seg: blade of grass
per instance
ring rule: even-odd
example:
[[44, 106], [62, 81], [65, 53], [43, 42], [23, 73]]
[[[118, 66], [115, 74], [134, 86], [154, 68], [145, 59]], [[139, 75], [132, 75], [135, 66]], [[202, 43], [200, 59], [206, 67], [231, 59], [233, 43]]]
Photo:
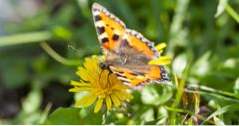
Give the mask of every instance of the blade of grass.
[[190, 86], [189, 84], [187, 88], [190, 89], [190, 88], [199, 89], [200, 91], [204, 91], [213, 93], [218, 94], [224, 96], [235, 98], [239, 100], [239, 96], [236, 95], [236, 94], [224, 91], [214, 89], [203, 85], [199, 85], [201, 86], [194, 84], [190, 84]]
[[1, 36], [0, 39], [0, 47], [7, 46], [17, 45], [20, 44], [35, 43], [45, 41], [51, 39], [52, 35], [51, 32], [46, 31], [43, 31], [39, 32], [35, 32], [20, 34], [5, 36]]
[[238, 24], [239, 22], [239, 15], [228, 3], [226, 6], [226, 11]]
[[52, 108], [52, 103], [48, 103], [44, 110], [41, 114], [41, 118], [40, 118], [38, 123], [40, 124], [44, 124], [44, 123], [47, 119], [48, 116], [50, 112], [51, 106]]
[[[215, 93], [217, 92], [205, 91], [200, 91], [200, 89], [197, 91], [200, 95], [211, 96], [215, 98], [222, 99], [226, 101], [234, 102], [235, 103], [239, 103], [239, 100], [234, 98], [229, 98], [231, 97], [224, 96], [220, 94]], [[190, 93], [196, 93], [194, 92], [196, 91], [192, 90], [185, 89], [185, 92]]]

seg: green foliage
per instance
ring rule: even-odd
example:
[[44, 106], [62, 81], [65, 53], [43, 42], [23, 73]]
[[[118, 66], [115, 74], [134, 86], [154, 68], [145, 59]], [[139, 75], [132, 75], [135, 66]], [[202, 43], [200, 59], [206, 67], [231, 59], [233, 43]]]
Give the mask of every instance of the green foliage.
[[166, 87], [159, 87], [163, 89], [161, 89], [150, 86], [143, 88], [141, 99], [144, 104], [155, 105], [157, 106], [163, 104], [169, 100], [171, 97], [172, 99], [173, 91], [172, 93], [172, 88], [170, 87], [164, 86]]
[[51, 114], [46, 121], [45, 125], [46, 124], [51, 125], [57, 125], [61, 124], [66, 125], [86, 124], [91, 125], [101, 124], [101, 122], [102, 116], [99, 114], [95, 114], [87, 112], [87, 110], [74, 108], [59, 108]]
[[[36, 2], [36, 11], [33, 15], [21, 14], [14, 11], [15, 15], [10, 19], [0, 19], [0, 98], [8, 96], [7, 99], [1, 100], [0, 113], [0, 124], [130, 124], [173, 124], [187, 124], [191, 125], [198, 124], [214, 124], [218, 125], [229, 124], [239, 124], [238, 118], [239, 88], [239, 10], [239, 1], [233, 0], [139, 0], [103, 0], [97, 1], [123, 20], [127, 26], [140, 32], [147, 38], [157, 43], [165, 41], [168, 45], [166, 51], [162, 54], [167, 54], [173, 57], [172, 65], [168, 66], [173, 86], [163, 85], [153, 85], [147, 86], [141, 91], [132, 91], [134, 98], [129, 104], [124, 104], [121, 108], [108, 111], [102, 110], [98, 114], [94, 114], [92, 108], [87, 109], [79, 108], [72, 108], [74, 101], [70, 93], [66, 93], [70, 87], [69, 84], [70, 80], [78, 80], [74, 73], [76, 67], [82, 63], [84, 57], [91, 55], [101, 54], [91, 14], [91, 5], [95, 0], [76, 0], [66, 1], [42, 0], [42, 2]], [[19, 110], [12, 116], [6, 116], [10, 111], [6, 107], [12, 106], [11, 99], [15, 100], [16, 106], [10, 110]], [[9, 1], [14, 8], [25, 5], [20, 1]], [[18, 101], [14, 99], [17, 95]], [[187, 86], [189, 90], [184, 90]]]

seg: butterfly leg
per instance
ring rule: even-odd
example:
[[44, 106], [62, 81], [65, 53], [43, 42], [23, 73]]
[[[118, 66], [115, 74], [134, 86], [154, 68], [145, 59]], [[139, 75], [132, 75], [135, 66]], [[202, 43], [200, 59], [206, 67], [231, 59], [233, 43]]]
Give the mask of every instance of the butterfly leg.
[[101, 62], [99, 65], [102, 70], [99, 77], [99, 82], [100, 80], [100, 79], [102, 75], [102, 74], [104, 71], [105, 70], [109, 71], [107, 77], [107, 81], [110, 85], [111, 84], [110, 77], [111, 73], [112, 74], [114, 73], [110, 70], [109, 65], [109, 64]]
[[114, 73], [110, 72], [109, 72], [107, 76], [107, 84], [108, 82], [110, 86], [111, 84], [111, 82], [110, 75]]
[[102, 69], [99, 76], [98, 80], [99, 84], [101, 79], [102, 73], [103, 73], [105, 69]]
[[114, 74], [106, 69], [102, 69], [99, 76], [98, 80], [99, 84], [101, 80], [101, 77], [104, 71], [107, 72], [108, 72], [107, 75], [107, 88], [111, 86], [109, 85], [112, 85], [110, 77], [111, 74]]

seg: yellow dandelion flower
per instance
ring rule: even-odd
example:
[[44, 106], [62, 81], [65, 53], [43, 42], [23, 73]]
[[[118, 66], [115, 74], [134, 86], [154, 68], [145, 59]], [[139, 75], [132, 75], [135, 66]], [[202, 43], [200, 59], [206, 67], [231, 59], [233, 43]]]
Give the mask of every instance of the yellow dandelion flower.
[[71, 83], [74, 87], [69, 90], [71, 92], [87, 92], [87, 94], [82, 98], [78, 100], [76, 100], [75, 106], [78, 107], [87, 107], [95, 103], [94, 112], [96, 113], [101, 109], [103, 105], [107, 105], [106, 106], [109, 111], [112, 107], [119, 107], [123, 102], [128, 101], [132, 98], [132, 96], [128, 91], [128, 87], [124, 85], [123, 85], [121, 81], [117, 79], [116, 75], [112, 74], [109, 70], [104, 69], [104, 70], [99, 67], [99, 57], [95, 56], [93, 56], [89, 58], [86, 58], [84, 63], [83, 66], [85, 67], [79, 67], [76, 73], [81, 79], [80, 81], [71, 81]]
[[[149, 63], [151, 65], [167, 65], [171, 63], [171, 57], [167, 56], [160, 56], [159, 58], [151, 60]], [[157, 45], [156, 44], [156, 49], [159, 50], [157, 51], [161, 53], [163, 49], [167, 46], [166, 43], [161, 43]]]

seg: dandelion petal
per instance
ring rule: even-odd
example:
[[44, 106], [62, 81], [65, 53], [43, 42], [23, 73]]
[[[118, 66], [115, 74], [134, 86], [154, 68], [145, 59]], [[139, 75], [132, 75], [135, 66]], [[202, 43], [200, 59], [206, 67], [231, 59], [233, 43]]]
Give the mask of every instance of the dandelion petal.
[[115, 106], [117, 107], [121, 105], [121, 103], [118, 97], [114, 94], [113, 95], [112, 93], [111, 98]]
[[156, 44], [156, 48], [159, 52], [160, 51], [166, 47], [167, 46], [166, 43], [161, 43], [157, 45]]
[[89, 76], [88, 71], [84, 68], [80, 67], [82, 68], [78, 68], [78, 70], [76, 74], [82, 78], [83, 80], [87, 81], [91, 80], [91, 76]]
[[69, 89], [69, 92], [77, 92], [86, 91], [90, 91], [92, 89], [89, 87], [76, 87]]
[[150, 61], [149, 64], [152, 65], [167, 65], [171, 63], [171, 58], [168, 56], [162, 56], [158, 58]]
[[75, 81], [74, 82], [73, 80], [69, 83], [74, 86], [79, 86], [84, 87], [82, 86], [86, 87], [90, 87], [90, 85], [88, 83]]
[[84, 96], [83, 98], [77, 101], [76, 101], [75, 105], [78, 107], [82, 106], [83, 107], [87, 107], [94, 103], [97, 97], [91, 94]]
[[112, 102], [110, 96], [107, 96], [106, 99], [106, 105], [108, 110], [110, 110], [112, 106]]
[[96, 113], [102, 108], [103, 100], [102, 98], [99, 98], [96, 103], [94, 110], [95, 114]]

